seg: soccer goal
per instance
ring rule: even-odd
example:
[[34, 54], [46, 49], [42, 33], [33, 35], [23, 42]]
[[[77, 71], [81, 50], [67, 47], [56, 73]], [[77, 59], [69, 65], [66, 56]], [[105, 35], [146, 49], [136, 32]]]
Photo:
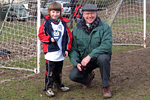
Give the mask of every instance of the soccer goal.
[[[10, 7], [2, 6], [8, 9], [3, 9], [3, 14], [0, 14], [4, 16], [5, 13], [5, 18], [0, 20], [1, 29], [0, 32], [0, 68], [4, 68], [22, 70], [31, 71], [37, 73], [41, 72], [40, 71], [40, 55], [42, 52], [42, 48], [39, 40], [37, 36], [40, 25], [43, 20], [41, 17], [41, 14], [40, 7], [44, 7], [44, 6], [47, 2], [56, 1], [54, 0], [26, 0], [28, 5], [29, 6], [25, 9], [21, 7], [15, 6], [13, 5], [15, 4], [19, 4], [21, 0], [10, 0], [12, 1], [9, 6]], [[78, 0], [78, 4], [82, 6], [83, 6], [87, 3], [91, 3], [96, 5], [98, 8], [98, 15], [101, 19], [103, 21], [107, 22], [110, 26], [112, 30], [113, 38], [113, 44], [116, 45], [134, 45], [146, 47], [146, 16], [150, 17], [146, 14], [146, 0]], [[70, 0], [58, 0], [64, 2], [70, 2]], [[76, 24], [73, 20], [73, 25], [75, 26]], [[68, 6], [68, 9], [66, 11], [70, 9]]]
[[40, 20], [37, 16], [37, 7], [32, 7], [33, 3], [34, 4], [38, 5], [39, 4], [37, 0], [31, 0], [31, 2], [26, 2], [29, 4], [28, 8], [25, 8], [19, 1], [21, 0], [12, 0], [10, 4], [6, 5], [4, 5], [1, 9], [1, 13], [5, 14], [5, 18], [0, 20], [1, 21], [0, 40], [0, 68], [14, 69], [21, 70], [31, 71], [37, 73], [41, 72], [40, 71], [39, 66], [39, 52], [40, 44], [38, 38], [37, 39], [38, 27], [39, 27], [37, 23], [41, 24], [40, 23]]

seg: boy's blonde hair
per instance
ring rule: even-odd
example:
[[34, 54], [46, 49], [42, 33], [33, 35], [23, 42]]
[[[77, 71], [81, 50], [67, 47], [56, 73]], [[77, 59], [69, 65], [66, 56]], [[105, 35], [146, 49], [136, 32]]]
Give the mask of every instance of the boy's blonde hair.
[[53, 10], [60, 11], [60, 15], [61, 17], [62, 9], [61, 4], [56, 2], [53, 2], [49, 5], [47, 14], [50, 15], [50, 11]]

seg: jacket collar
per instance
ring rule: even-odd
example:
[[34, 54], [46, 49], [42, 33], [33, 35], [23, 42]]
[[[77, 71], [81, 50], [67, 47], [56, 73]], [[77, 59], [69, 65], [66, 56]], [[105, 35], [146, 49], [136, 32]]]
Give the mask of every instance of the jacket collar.
[[[76, 25], [79, 27], [83, 29], [82, 25], [82, 21], [83, 20], [85, 20], [83, 19], [79, 21], [80, 22]], [[101, 20], [97, 15], [97, 17], [99, 20], [99, 25], [97, 26], [102, 26], [102, 24]]]

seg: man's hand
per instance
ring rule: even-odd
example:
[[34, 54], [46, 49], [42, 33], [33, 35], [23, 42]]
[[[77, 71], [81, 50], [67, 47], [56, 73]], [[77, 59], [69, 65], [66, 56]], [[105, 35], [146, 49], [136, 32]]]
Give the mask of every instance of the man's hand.
[[80, 62], [79, 64], [78, 62], [77, 67], [79, 70], [80, 71], [82, 71], [81, 66]]
[[84, 66], [88, 66], [86, 65], [90, 62], [91, 58], [89, 55], [85, 57], [81, 62], [81, 64]]

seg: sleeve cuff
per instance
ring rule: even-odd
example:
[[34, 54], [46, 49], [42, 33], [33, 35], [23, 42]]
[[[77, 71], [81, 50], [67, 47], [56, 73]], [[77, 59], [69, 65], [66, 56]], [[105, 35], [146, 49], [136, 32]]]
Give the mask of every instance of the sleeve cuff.
[[51, 36], [49, 39], [49, 42], [51, 42]]

